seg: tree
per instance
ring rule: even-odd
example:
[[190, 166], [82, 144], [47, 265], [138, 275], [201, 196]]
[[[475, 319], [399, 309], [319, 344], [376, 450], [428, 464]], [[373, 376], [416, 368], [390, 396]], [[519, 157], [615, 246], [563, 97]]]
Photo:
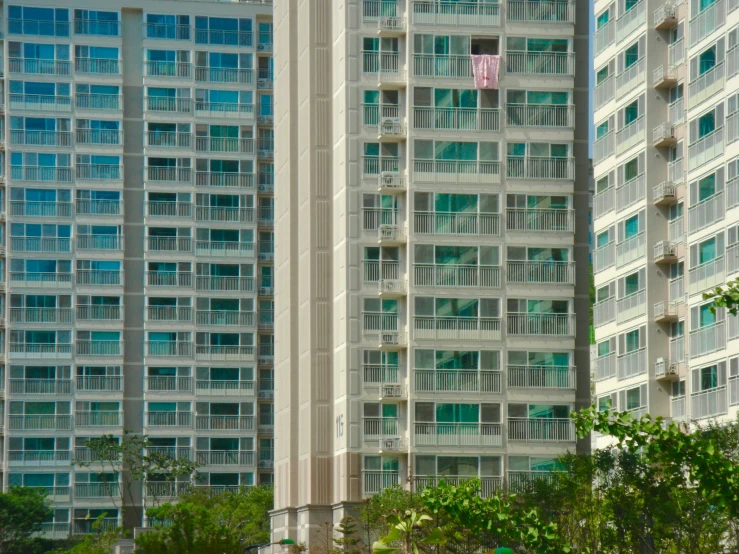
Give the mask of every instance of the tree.
[[17, 487], [12, 487], [5, 493], [0, 492], [0, 554], [24, 554], [32, 551], [39, 540], [33, 536], [41, 531], [41, 525], [52, 513], [46, 498], [46, 493], [31, 488]]
[[85, 535], [82, 540], [69, 549], [60, 549], [51, 554], [111, 554], [114, 546], [118, 541], [126, 536], [126, 533], [122, 527], [108, 528], [104, 527], [104, 523], [105, 514], [103, 514], [92, 524], [93, 533]]
[[736, 316], [739, 314], [739, 279], [728, 281], [726, 287], [718, 286], [712, 290], [703, 294], [703, 300], [713, 300], [713, 306], [712, 310], [715, 311], [715, 308], [722, 307], [727, 309], [731, 315]]
[[[150, 451], [151, 442], [147, 436], [135, 434], [125, 431], [122, 437], [107, 435], [86, 441], [85, 446], [90, 451], [90, 455], [84, 459], [74, 461], [77, 466], [92, 470], [98, 463], [103, 469], [96, 474], [108, 479], [123, 480], [123, 503], [127, 506], [133, 506], [133, 484], [142, 483], [146, 486], [149, 481], [167, 484], [162, 490], [153, 487], [150, 494], [144, 494], [142, 509], [136, 513], [137, 520], [141, 522], [146, 509], [146, 499], [151, 498], [155, 506], [159, 504], [163, 493], [172, 493], [165, 496], [172, 496], [178, 480], [184, 478], [191, 480], [200, 465], [186, 457], [178, 457], [158, 450]], [[118, 496], [116, 488], [110, 486], [111, 498], [115, 507], [115, 500]]]
[[268, 487], [250, 487], [234, 492], [226, 492], [216, 495], [210, 495], [203, 491], [183, 493], [177, 504], [166, 503], [148, 510], [147, 515], [155, 524], [155, 528], [136, 539], [137, 552], [144, 554], [242, 554], [246, 545], [269, 543], [269, 512], [273, 504], [272, 490]]
[[357, 525], [354, 519], [350, 516], [345, 516], [339, 523], [337, 530], [339, 534], [339, 538], [333, 538], [333, 541], [337, 548], [333, 549], [336, 553], [351, 554], [361, 554], [362, 551], [360, 547], [361, 541], [356, 537], [357, 529]]
[[387, 488], [365, 500], [359, 511], [359, 521], [363, 529], [364, 542], [368, 546], [391, 530], [386, 519], [387, 515], [394, 512], [400, 512], [410, 509], [420, 510], [424, 507], [419, 495], [397, 486]]
[[[433, 521], [432, 517], [424, 513], [412, 509], [387, 515], [387, 522], [390, 526], [390, 532], [384, 537], [374, 543], [372, 551], [376, 554], [419, 554], [419, 549], [426, 545], [442, 544], [444, 540], [444, 532], [438, 528], [434, 529], [427, 536], [423, 536], [420, 532], [425, 523]], [[392, 543], [400, 543], [399, 547], [391, 546]]]

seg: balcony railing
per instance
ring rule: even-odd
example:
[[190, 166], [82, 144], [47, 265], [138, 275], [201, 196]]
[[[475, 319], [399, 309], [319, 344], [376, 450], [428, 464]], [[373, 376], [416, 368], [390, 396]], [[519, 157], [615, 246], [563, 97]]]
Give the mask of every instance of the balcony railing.
[[122, 109], [122, 95], [110, 94], [93, 94], [75, 93], [75, 104], [77, 109], [84, 110], [115, 110], [117, 111]]
[[[496, 184], [500, 182], [500, 161], [449, 161], [414, 159], [413, 164], [413, 174], [415, 181], [423, 183], [486, 184]], [[386, 169], [382, 171], [397, 171], [397, 169]]]
[[691, 402], [691, 417], [697, 419], [720, 415], [727, 413], [727, 390], [725, 385], [719, 387], [703, 391], [696, 394], [691, 394], [690, 398]]
[[414, 285], [422, 287], [465, 287], [500, 288], [500, 266], [484, 266], [437, 264], [413, 264]]
[[60, 465], [61, 466], [66, 466], [70, 465], [71, 454], [69, 450], [61, 450], [57, 451], [51, 450], [40, 450], [32, 451], [30, 450], [22, 451], [9, 450], [7, 460], [10, 467], [18, 466], [31, 467], [40, 467]]
[[544, 209], [510, 208], [506, 210], [506, 230], [511, 231], [538, 232], [574, 232], [574, 210], [564, 209]]
[[213, 29], [195, 29], [195, 44], [202, 44], [236, 46], [252, 46], [253, 34], [251, 31], [245, 31]]
[[418, 340], [475, 340], [480, 341], [501, 340], [501, 319], [490, 317], [449, 317], [413, 316], [414, 338]]
[[547, 419], [541, 418], [514, 418], [508, 417], [508, 441], [537, 442], [574, 442], [576, 438], [574, 422], [569, 419], [565, 419], [551, 418]]
[[725, 271], [724, 258], [720, 257], [706, 262], [695, 267], [689, 269], [688, 279], [689, 283], [689, 294], [692, 295], [725, 283]]
[[615, 140], [616, 134], [612, 131], [610, 131], [593, 142], [593, 151], [594, 163], [596, 164], [600, 163], [608, 157], [614, 154]]
[[550, 75], [558, 75], [569, 76], [574, 75], [574, 64], [575, 60], [574, 53], [562, 52], [533, 52], [515, 51], [507, 50], [505, 58], [506, 66], [506, 73], [511, 74]]
[[559, 128], [570, 127], [574, 126], [574, 106], [559, 104], [511, 104], [509, 103], [506, 108], [507, 118], [507, 125], [511, 126]]
[[76, 210], [78, 214], [101, 215], [123, 215], [123, 203], [119, 200], [103, 200], [81, 199], [76, 199]]
[[192, 413], [188, 412], [167, 412], [163, 411], [159, 412], [155, 411], [145, 412], [145, 421], [147, 426], [154, 427], [179, 427], [192, 428]]
[[188, 341], [146, 341], [146, 355], [158, 357], [181, 357], [190, 358], [193, 354], [193, 344]]
[[631, 237], [616, 245], [616, 266], [621, 267], [646, 255], [646, 232], [641, 232], [635, 236]]
[[598, 327], [614, 321], [616, 320], [616, 302], [614, 297], [610, 298], [593, 304], [593, 316], [594, 326]]
[[105, 164], [80, 164], [78, 163], [76, 167], [76, 175], [78, 179], [89, 180], [121, 180], [123, 177], [123, 165]]
[[241, 361], [248, 360], [254, 357], [254, 346], [250, 345], [234, 345], [224, 346], [196, 345], [195, 355], [197, 360], [214, 361]]
[[622, 72], [616, 76], [615, 91], [615, 96], [621, 98], [627, 93], [645, 82], [646, 76], [645, 66], [646, 65], [644, 56], [628, 67]]
[[537, 22], [559, 22], [572, 23], [575, 19], [575, 6], [574, 2], [563, 1], [559, 0], [541, 2], [528, 0], [508, 0], [507, 5], [507, 21]]
[[192, 306], [176, 306], [172, 305], [168, 306], [147, 305], [146, 308], [146, 320], [151, 322], [158, 321], [182, 321], [187, 322], [192, 321]]
[[254, 277], [243, 277], [197, 276], [196, 279], [196, 290], [201, 291], [227, 291], [250, 292], [254, 291]]
[[196, 424], [195, 426], [197, 430], [207, 430], [211, 431], [226, 430], [253, 431], [255, 428], [255, 417], [242, 415], [196, 415]]
[[615, 256], [616, 244], [614, 240], [605, 245], [594, 249], [593, 252], [594, 272], [597, 273], [604, 270], [609, 267], [613, 266], [615, 263]]
[[69, 379], [14, 379], [10, 378], [8, 382], [9, 387], [8, 391], [12, 394], [25, 395], [47, 394], [52, 395], [67, 395], [72, 393], [72, 381]]
[[570, 180], [574, 179], [574, 158], [562, 157], [507, 156], [507, 177], [511, 179], [533, 179], [556, 180]]
[[500, 393], [502, 389], [501, 376], [503, 372], [483, 370], [478, 371], [472, 370], [439, 370], [413, 369], [414, 392], [447, 393]]
[[122, 412], [117, 412], [113, 411], [107, 412], [82, 412], [78, 411], [75, 415], [75, 425], [79, 427], [82, 426], [120, 426], [122, 423]]
[[508, 283], [549, 284], [574, 284], [575, 278], [575, 267], [574, 262], [546, 261], [513, 261], [509, 260], [506, 264], [506, 278]]
[[72, 65], [70, 61], [65, 61], [46, 59], [9, 58], [9, 73], [14, 73], [30, 75], [69, 76], [72, 74]]
[[191, 252], [193, 241], [191, 237], [161, 236], [148, 236], [146, 238], [147, 250], [153, 252]]
[[506, 328], [508, 335], [517, 336], [573, 336], [575, 327], [575, 314], [535, 313], [508, 313]]
[[230, 173], [222, 172], [198, 171], [196, 174], [196, 186], [221, 187], [235, 187], [245, 189], [254, 189], [254, 173]]
[[115, 129], [78, 129], [76, 132], [76, 140], [78, 144], [114, 146], [119, 146], [123, 144], [123, 131]]
[[123, 319], [123, 306], [89, 305], [78, 305], [76, 309], [76, 316], [78, 320], [119, 320]]
[[674, 125], [680, 125], [684, 120], [684, 103], [683, 98], [679, 98], [673, 102], [668, 105], [668, 120]]
[[365, 439], [372, 439], [376, 440], [382, 437], [399, 437], [398, 424], [398, 420], [395, 418], [362, 417], [363, 429], [363, 435]]
[[223, 153], [233, 153], [238, 154], [243, 153], [254, 154], [254, 139], [248, 138], [213, 137], [203, 136], [198, 136], [195, 143], [196, 147], [196, 151], [200, 152]]
[[435, 0], [412, 0], [412, 22], [417, 25], [452, 26], [497, 27], [501, 24], [499, 3], [459, 2], [447, 2]]
[[146, 181], [158, 181], [169, 182], [190, 183], [192, 180], [192, 170], [188, 167], [165, 167], [149, 166], [145, 168]]
[[28, 431], [42, 430], [55, 431], [70, 431], [72, 428], [72, 415], [17, 415], [11, 414], [7, 416], [10, 431], [11, 430]]
[[224, 83], [235, 84], [253, 84], [254, 80], [254, 70], [246, 68], [224, 68], [199, 66], [195, 68], [195, 80], [199, 82]]
[[681, 216], [668, 221], [668, 240], [676, 244], [683, 242], [684, 236], [684, 218], [685, 217]]
[[186, 79], [192, 79], [193, 71], [192, 63], [185, 62], [151, 61], [144, 61], [145, 75], [149, 77], [166, 77]]
[[[414, 232], [421, 234], [458, 235], [485, 236], [496, 236], [500, 234], [500, 214], [488, 213], [474, 213], [458, 212], [454, 213], [432, 212], [414, 212]], [[374, 224], [376, 219], [389, 225], [397, 219], [393, 211], [369, 212], [365, 211], [365, 229], [371, 230], [379, 225], [367, 225], [368, 216], [372, 216], [370, 223]]]
[[146, 215], [154, 217], [163, 217], [192, 218], [193, 212], [193, 204], [190, 202], [164, 201], [148, 201], [146, 204]]
[[218, 311], [214, 310], [198, 310], [196, 313], [196, 325], [219, 326], [254, 326], [254, 312], [226, 311], [222, 310]]
[[690, 332], [689, 339], [689, 350], [690, 358], [694, 358], [724, 349], [726, 346], [726, 329], [723, 321], [719, 321]]
[[567, 389], [574, 390], [576, 386], [576, 368], [571, 366], [535, 366], [507, 365], [508, 380], [507, 384], [509, 388], [559, 389]]
[[594, 52], [594, 56], [597, 56], [605, 50], [609, 46], [615, 42], [615, 21], [608, 21], [604, 26], [596, 30], [593, 35]]
[[646, 23], [646, 6], [647, 2], [639, 1], [619, 17], [616, 21], [616, 41], [620, 42], [626, 38], [637, 29]]
[[611, 75], [595, 86], [593, 90], [594, 107], [596, 111], [601, 108], [614, 99], [615, 93], [616, 78]]
[[34, 324], [41, 323], [68, 324], [73, 322], [74, 314], [72, 309], [66, 308], [9, 308], [9, 322], [21, 324], [30, 323]]
[[31, 237], [11, 237], [11, 250], [17, 252], [39, 252], [56, 253], [71, 252], [71, 242], [69, 238], [53, 238]]
[[225, 222], [254, 223], [254, 208], [223, 207], [201, 206], [196, 206], [196, 221], [202, 221]]
[[195, 251], [196, 255], [221, 257], [254, 257], [254, 243], [231, 241], [195, 241]]
[[76, 284], [81, 285], [108, 286], [119, 286], [123, 285], [124, 272], [121, 270], [82, 270], [78, 269], [76, 272]]
[[14, 287], [27, 287], [49, 289], [66, 289], [71, 288], [72, 282], [72, 273], [39, 273], [9, 272], [10, 281]]
[[150, 271], [146, 273], [146, 286], [153, 286], [192, 288], [192, 272], [164, 272], [160, 271], [154, 272]]
[[72, 182], [73, 178], [72, 167], [57, 167], [51, 166], [47, 167], [35, 166], [29, 166], [11, 166], [11, 179], [19, 181], [41, 181]]
[[631, 148], [644, 140], [646, 135], [645, 128], [646, 117], [642, 115], [638, 117], [638, 118], [624, 126], [616, 132], [616, 153], [620, 154]]
[[146, 391], [151, 392], [189, 392], [193, 390], [192, 385], [192, 377], [186, 376], [147, 376], [145, 379]]
[[78, 392], [118, 392], [123, 390], [123, 378], [120, 376], [78, 376], [76, 379], [76, 388]]
[[693, 108], [720, 91], [724, 88], [725, 80], [725, 64], [721, 61], [710, 69], [696, 77], [692, 75], [693, 80], [688, 83], [688, 91], [689, 109]]
[[236, 450], [228, 451], [204, 450], [200, 450], [196, 452], [196, 460], [199, 464], [206, 465], [239, 466], [254, 466], [255, 462], [255, 455], [254, 451], [240, 451]]
[[624, 297], [617, 300], [616, 306], [617, 320], [618, 323], [622, 323], [631, 319], [644, 315], [646, 312], [646, 290], [642, 290]]
[[80, 18], [75, 18], [74, 23], [74, 30], [75, 34], [86, 35], [96, 35], [108, 37], [115, 37], [120, 36], [120, 29], [121, 25], [120, 21], [114, 20], [99, 20]]
[[204, 115], [209, 117], [236, 118], [245, 118], [250, 119], [254, 117], [255, 108], [254, 104], [226, 102], [206, 102], [198, 101], [195, 105], [196, 115]]
[[413, 128], [418, 129], [481, 131], [500, 131], [500, 110], [496, 108], [471, 108], [439, 107], [421, 107], [415, 106], [413, 110]]
[[156, 112], [177, 113], [191, 114], [193, 111], [193, 102], [192, 98], [180, 97], [160, 97], [156, 96], [152, 97], [146, 96], [144, 99], [146, 111]]
[[702, 200], [689, 208], [688, 212], [689, 232], [692, 233], [709, 226], [721, 220], [723, 220], [726, 200], [722, 191], [717, 191], [716, 193]]
[[395, 487], [400, 485], [400, 474], [396, 471], [383, 470], [379, 471], [363, 470], [363, 495], [372, 495], [380, 492], [385, 489]]
[[77, 248], [83, 250], [123, 250], [124, 237], [120, 235], [90, 235], [78, 234], [76, 244]]
[[691, 47], [702, 40], [714, 31], [725, 24], [726, 20], [726, 3], [722, 0], [718, 0], [705, 8], [689, 21], [689, 29], [690, 45]]
[[75, 61], [75, 72], [83, 74], [103, 74], [116, 75], [121, 73], [121, 63], [119, 60], [111, 59], [76, 58]]
[[74, 493], [75, 499], [92, 498], [104, 498], [119, 497], [121, 493], [119, 483], [76, 483], [74, 487]]
[[188, 132], [174, 132], [148, 131], [146, 134], [146, 143], [147, 147], [158, 148], [175, 148], [192, 149], [192, 134]]
[[416, 447], [430, 446], [435, 447], [444, 447], [449, 446], [453, 447], [478, 446], [501, 447], [503, 442], [502, 427], [499, 423], [424, 423], [416, 422], [414, 426], [414, 443]]
[[647, 372], [647, 364], [646, 349], [642, 349], [623, 354], [617, 357], [617, 378], [621, 380], [644, 374]]
[[230, 396], [253, 395], [255, 392], [255, 381], [223, 380], [224, 381], [205, 380], [196, 380], [195, 385], [197, 395], [210, 396]]
[[594, 217], [598, 218], [614, 210], [615, 208], [615, 186], [610, 186], [595, 195], [593, 201]]
[[77, 346], [76, 351], [77, 355], [86, 356], [121, 356], [123, 349], [123, 341], [111, 340], [78, 340], [76, 344]]
[[74, 142], [74, 136], [72, 132], [52, 131], [40, 131], [20, 130], [10, 129], [10, 144], [15, 145], [42, 146], [48, 146], [60, 148], [68, 148], [73, 146]]
[[[71, 98], [68, 96], [46, 95], [16, 94], [9, 93], [8, 98], [9, 103], [8, 106], [10, 110], [21, 111], [25, 110], [51, 112], [55, 111], [64, 112], [71, 112]], [[77, 99], [81, 96], [77, 94]]]
[[594, 366], [595, 380], [600, 381], [615, 377], [617, 373], [616, 362], [617, 358], [615, 354], [612, 353], [607, 355], [599, 357], [594, 360]]
[[415, 77], [470, 79], [472, 78], [472, 66], [470, 56], [458, 55], [426, 54], [413, 54], [413, 73]]

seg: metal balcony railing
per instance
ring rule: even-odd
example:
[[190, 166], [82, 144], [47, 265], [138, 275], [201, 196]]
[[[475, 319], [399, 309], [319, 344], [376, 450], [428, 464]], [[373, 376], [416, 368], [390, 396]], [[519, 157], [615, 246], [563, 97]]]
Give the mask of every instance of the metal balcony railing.
[[79, 250], [123, 250], [124, 238], [122, 235], [97, 235], [77, 234], [76, 246]]
[[227, 83], [232, 84], [241, 84], [250, 85], [254, 83], [254, 70], [246, 68], [223, 68], [215, 67], [199, 66], [195, 68], [195, 82]]
[[552, 209], [536, 208], [532, 209], [522, 208], [510, 208], [506, 210], [506, 230], [511, 231], [538, 232], [574, 232], [574, 210], [564, 209]]
[[74, 18], [74, 33], [81, 35], [96, 35], [110, 37], [115, 37], [120, 36], [121, 22], [116, 20], [99, 20], [80, 18]]
[[254, 312], [226, 311], [222, 310], [218, 311], [214, 310], [198, 310], [196, 313], [196, 325], [219, 326], [254, 326]]
[[551, 418], [547, 419], [541, 418], [514, 418], [508, 417], [508, 441], [536, 442], [575, 442], [576, 436], [574, 422], [569, 419], [565, 419]]
[[10, 282], [16, 287], [26, 287], [56, 289], [66, 289], [71, 288], [72, 280], [72, 273], [39, 273], [9, 272]]
[[146, 215], [154, 217], [167, 217], [188, 218], [192, 218], [193, 212], [193, 204], [190, 202], [164, 201], [149, 201], [145, 203], [146, 207]]
[[622, 380], [646, 373], [647, 371], [647, 364], [646, 349], [641, 349], [626, 353], [625, 353], [617, 357], [617, 376], [618, 380]]
[[73, 322], [74, 318], [74, 313], [72, 309], [68, 308], [11, 308], [9, 310], [9, 321], [12, 323], [25, 324], [29, 323], [36, 324], [50, 323], [57, 324], [68, 324]]
[[166, 306], [148, 305], [146, 308], [146, 321], [178, 321], [187, 322], [192, 321], [192, 313], [193, 311], [191, 306], [178, 306], [170, 305]]
[[508, 335], [517, 336], [573, 336], [575, 327], [575, 314], [535, 313], [508, 313], [506, 317], [507, 321], [506, 330]]
[[123, 341], [119, 340], [78, 340], [76, 344], [76, 354], [82, 356], [121, 356], [123, 349]]
[[122, 110], [122, 95], [110, 94], [95, 94], [75, 93], [75, 102], [76, 108], [83, 110]]
[[541, 22], [552, 23], [556, 22], [565, 23], [573, 23], [575, 20], [575, 6], [574, 2], [555, 0], [548, 0], [543, 2], [527, 0], [508, 0], [506, 13], [508, 21], [537, 22]]
[[615, 377], [617, 373], [616, 365], [617, 367], [615, 352], [607, 355], [596, 358], [594, 362], [595, 368], [594, 366], [595, 380], [600, 381]]
[[254, 451], [242, 451], [234, 450], [228, 451], [206, 450], [198, 450], [196, 453], [196, 460], [199, 464], [206, 465], [237, 466], [255, 466], [255, 455]]
[[247, 381], [241, 380], [225, 380], [221, 381], [209, 380], [196, 380], [195, 385], [195, 389], [196, 395], [211, 396], [230, 396], [253, 395], [255, 392], [255, 382], [252, 380]]
[[119, 180], [123, 179], [123, 165], [107, 164], [78, 164], [76, 166], [76, 175], [78, 179], [85, 180]]
[[118, 392], [123, 390], [123, 378], [120, 376], [79, 376], [75, 379], [77, 392]]
[[508, 126], [559, 128], [574, 127], [574, 106], [561, 104], [513, 104], [509, 103], [506, 107], [507, 121]]
[[646, 24], [646, 2], [642, 0], [638, 2], [631, 7], [616, 20], [616, 41], [619, 42], [625, 39], [640, 27]]
[[9, 73], [32, 75], [65, 76], [70, 76], [72, 73], [72, 63], [69, 61], [65, 61], [46, 59], [20, 58], [11, 58], [8, 59], [9, 65]]
[[188, 341], [146, 341], [146, 356], [167, 357], [180, 357], [191, 358], [193, 354], [193, 344]]
[[53, 238], [31, 237], [11, 237], [11, 250], [17, 252], [41, 252], [54, 253], [71, 252], [71, 240], [68, 238]]
[[593, 90], [594, 108], [597, 110], [601, 108], [614, 99], [615, 94], [616, 80], [614, 76], [610, 75], [595, 86]]
[[252, 46], [253, 33], [250, 31], [224, 30], [218, 29], [195, 29], [195, 44], [223, 45], [228, 46]]
[[621, 98], [627, 93], [645, 82], [646, 78], [646, 65], [645, 58], [642, 57], [622, 71], [621, 73], [616, 76], [615, 91], [615, 96]]
[[501, 167], [499, 161], [447, 161], [414, 159], [413, 164], [414, 179], [419, 182], [430, 183], [490, 184], [496, 184], [500, 182], [500, 171]]
[[725, 271], [724, 258], [720, 257], [706, 262], [695, 267], [689, 269], [688, 278], [689, 284], [688, 286], [689, 294], [695, 294], [725, 283]]
[[641, 290], [624, 297], [617, 300], [616, 307], [617, 322], [622, 323], [629, 320], [646, 314], [646, 290]]
[[413, 127], [417, 129], [481, 131], [500, 131], [500, 110], [496, 108], [467, 108], [420, 106], [414, 106], [413, 111]]
[[517, 51], [507, 50], [505, 56], [506, 72], [509, 74], [554, 75], [570, 76], [574, 75], [574, 66], [575, 58], [574, 53], [564, 52], [543, 52]]
[[231, 345], [225, 346], [203, 345], [196, 345], [195, 356], [197, 360], [214, 361], [242, 361], [251, 359], [254, 355], [254, 345]]
[[71, 167], [54, 167], [26, 166], [11, 166], [11, 171], [10, 176], [12, 180], [21, 181], [52, 181], [70, 183], [73, 179], [73, 172]]
[[198, 414], [195, 421], [197, 430], [204, 430], [213, 431], [226, 430], [253, 431], [255, 428], [255, 417], [243, 415], [202, 415]]
[[[487, 236], [496, 236], [500, 234], [500, 215], [492, 213], [474, 213], [458, 212], [454, 213], [434, 212], [414, 212], [414, 232], [421, 234], [458, 235]], [[365, 229], [371, 230], [378, 227], [377, 220], [388, 224], [398, 220], [393, 210], [383, 210], [370, 212], [365, 211]]]
[[490, 266], [439, 264], [414, 264], [413, 269], [414, 286], [425, 287], [465, 287], [500, 288], [500, 266]]
[[615, 257], [616, 245], [615, 241], [611, 241], [605, 245], [597, 248], [593, 250], [593, 258], [594, 272], [597, 273], [606, 269], [614, 265], [616, 256]]
[[8, 97], [8, 109], [16, 111], [23, 111], [28, 110], [35, 111], [52, 112], [56, 111], [63, 112], [71, 112], [71, 96], [45, 95], [19, 94], [10, 93]]
[[724, 88], [725, 80], [725, 67], [724, 62], [720, 61], [710, 69], [697, 76], [691, 75], [692, 80], [688, 83], [688, 91], [689, 109], [691, 109], [717, 93]]
[[619, 154], [624, 152], [644, 140], [646, 136], [646, 127], [645, 129], [646, 118], [643, 114], [624, 126], [616, 132], [616, 153]]
[[180, 97], [172, 97], [156, 96], [152, 97], [146, 96], [144, 100], [145, 111], [157, 112], [176, 113], [191, 114], [193, 111], [193, 102], [192, 98]]
[[546, 157], [524, 156], [507, 156], [507, 177], [510, 179], [534, 179], [557, 180], [570, 180], [574, 179], [574, 158], [566, 157]]
[[75, 499], [96, 498], [103, 498], [120, 497], [120, 487], [119, 483], [76, 483], [74, 486], [74, 493]]
[[201, 241], [199, 240], [195, 242], [195, 251], [196, 255], [221, 257], [254, 257], [254, 243], [231, 241]]
[[245, 189], [254, 189], [254, 173], [231, 173], [221, 172], [199, 171], [196, 174], [196, 186], [219, 187], [233, 187]]
[[38, 450], [34, 451], [28, 450], [9, 450], [7, 461], [10, 467], [18, 466], [27, 467], [64, 466], [70, 465], [71, 454], [69, 450], [64, 451], [62, 450]]
[[156, 252], [168, 251], [172, 252], [192, 252], [193, 239], [190, 237], [162, 236], [146, 236], [147, 251]]
[[560, 389], [574, 390], [576, 386], [576, 368], [573, 366], [550, 366], [512, 365], [508, 364], [507, 369], [508, 378], [507, 383], [508, 388]]
[[693, 233], [720, 221], [724, 219], [725, 204], [726, 200], [722, 191], [717, 191], [716, 193], [702, 200], [688, 209], [689, 233]]
[[78, 411], [75, 415], [75, 424], [77, 427], [92, 426], [118, 426], [122, 425], [122, 412], [108, 411], [110, 412], [84, 412]]
[[150, 271], [146, 273], [146, 286], [153, 286], [178, 287], [185, 288], [192, 288], [192, 272], [174, 272]]
[[81, 285], [110, 286], [119, 286], [123, 285], [124, 272], [121, 270], [86, 270], [76, 269], [76, 284]]
[[196, 221], [202, 221], [225, 222], [254, 223], [254, 208], [224, 207], [202, 206], [196, 206]]
[[8, 393], [20, 395], [40, 395], [44, 394], [55, 395], [67, 395], [72, 393], [72, 381], [69, 379], [11, 379], [7, 381], [9, 386]]
[[727, 413], [727, 389], [725, 385], [715, 388], [696, 393], [690, 395], [691, 411], [691, 418], [698, 419], [720, 415]]
[[593, 35], [594, 52], [594, 56], [597, 56], [605, 50], [609, 46], [615, 42], [615, 21], [608, 21], [605, 25], [595, 31]]
[[123, 131], [116, 129], [77, 129], [76, 134], [76, 138], [77, 144], [112, 146], [119, 146], [123, 144]]
[[616, 134], [612, 131], [610, 131], [593, 142], [593, 153], [594, 163], [596, 164], [600, 163], [608, 157], [614, 154], [615, 150], [615, 140]]
[[707, 6], [689, 21], [689, 28], [690, 46], [693, 46], [705, 38], [714, 31], [725, 24], [726, 20], [726, 3], [722, 0], [719, 0]]
[[508, 260], [506, 263], [506, 279], [508, 283], [547, 284], [574, 284], [575, 280], [575, 266], [574, 262], [559, 261], [516, 261]]
[[76, 211], [78, 214], [99, 215], [123, 215], [123, 202], [119, 200], [104, 200], [76, 199]]
[[19, 130], [10, 129], [10, 144], [15, 145], [42, 146], [47, 146], [61, 148], [71, 148], [74, 144], [74, 136], [72, 132]]
[[646, 232], [642, 232], [634, 236], [629, 238], [620, 243], [616, 244], [616, 266], [621, 267], [646, 255]]
[[192, 428], [192, 413], [188, 412], [167, 412], [147, 411], [145, 414], [145, 421], [147, 426], [154, 427], [181, 427]]
[[691, 359], [724, 349], [726, 346], [726, 329], [724, 321], [719, 321], [712, 324], [704, 326], [690, 332], [689, 337], [689, 354]]
[[413, 23], [417, 25], [490, 27], [499, 27], [501, 23], [500, 8], [500, 3], [482, 3], [465, 1], [461, 2], [447, 2], [436, 0], [412, 0], [411, 6]]
[[145, 76], [152, 77], [164, 77], [186, 79], [192, 79], [193, 73], [193, 67], [191, 63], [187, 62], [150, 61], [144, 61]]
[[385, 489], [395, 487], [400, 484], [400, 474], [396, 471], [382, 470], [378, 471], [364, 470], [362, 472], [363, 492], [364, 495], [371, 495], [376, 494]]
[[472, 66], [470, 56], [458, 55], [426, 54], [413, 54], [413, 74], [417, 77], [441, 78], [472, 79]]
[[593, 199], [593, 203], [594, 217], [598, 218], [614, 210], [615, 208], [615, 192], [616, 188], [614, 186], [610, 186], [595, 195]]
[[481, 341], [500, 340], [502, 333], [501, 319], [494, 317], [451, 317], [413, 316], [413, 323], [414, 339], [419, 340], [476, 340]]
[[98, 74], [117, 75], [122, 73], [121, 60], [109, 59], [80, 58], [75, 58], [75, 72], [82, 74]]
[[502, 389], [502, 372], [489, 370], [439, 370], [413, 369], [414, 392], [447, 393], [451, 392], [458, 393], [500, 393]]
[[7, 416], [9, 430], [30, 431], [40, 430], [57, 431], [71, 431], [73, 424], [71, 415], [19, 415], [11, 414]]
[[594, 326], [598, 327], [614, 321], [616, 320], [616, 301], [614, 297], [610, 298], [593, 304], [593, 316]]
[[146, 391], [151, 392], [189, 392], [193, 390], [192, 385], [193, 381], [192, 377], [186, 376], [147, 376], [145, 379]]
[[78, 305], [76, 309], [76, 316], [78, 320], [123, 320], [123, 306], [105, 305]]
[[201, 291], [229, 291], [250, 292], [254, 291], [254, 277], [201, 276], [196, 277], [196, 290]]
[[469, 446], [478, 446], [501, 447], [503, 442], [502, 425], [498, 423], [429, 423], [415, 422], [413, 438], [415, 447], [423, 447], [427, 446], [440, 447], [450, 446], [454, 447]]

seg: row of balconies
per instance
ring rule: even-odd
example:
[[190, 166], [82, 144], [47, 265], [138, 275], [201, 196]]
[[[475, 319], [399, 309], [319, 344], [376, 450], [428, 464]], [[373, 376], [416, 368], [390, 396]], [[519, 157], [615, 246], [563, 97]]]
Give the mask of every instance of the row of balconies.
[[118, 76], [122, 75], [122, 60], [116, 59], [88, 58], [77, 58], [73, 61], [48, 59], [12, 57], [8, 59], [9, 64], [8, 69], [10, 74], [60, 76], [68, 77], [74, 74], [89, 75], [113, 75]]
[[268, 90], [273, 88], [273, 73], [270, 67], [260, 67], [255, 70], [247, 68], [221, 68], [197, 66], [190, 62], [150, 61], [144, 61], [144, 76], [159, 79], [171, 79], [193, 81], [193, 74], [197, 82], [235, 83], [240, 84], [253, 84], [255, 71], [257, 75], [257, 88], [261, 90]]

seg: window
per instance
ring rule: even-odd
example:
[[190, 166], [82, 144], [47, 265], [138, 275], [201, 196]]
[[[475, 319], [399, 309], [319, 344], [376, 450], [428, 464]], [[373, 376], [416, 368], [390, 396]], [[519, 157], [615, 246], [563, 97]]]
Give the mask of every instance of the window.
[[716, 128], [716, 119], [714, 110], [704, 114], [698, 118], [698, 139], [702, 138], [712, 133]]
[[636, 63], [640, 59], [639, 46], [638, 41], [624, 51], [624, 69], [627, 69]]
[[638, 215], [635, 215], [625, 220], [624, 224], [624, 228], [625, 234], [624, 239], [627, 240], [636, 236], [640, 233], [639, 224], [639, 220]]
[[638, 100], [637, 100], [628, 105], [624, 109], [624, 127], [629, 125], [638, 119], [639, 115]]
[[698, 58], [699, 75], [703, 75], [715, 67], [716, 63], [716, 46], [714, 45], [701, 53]]

